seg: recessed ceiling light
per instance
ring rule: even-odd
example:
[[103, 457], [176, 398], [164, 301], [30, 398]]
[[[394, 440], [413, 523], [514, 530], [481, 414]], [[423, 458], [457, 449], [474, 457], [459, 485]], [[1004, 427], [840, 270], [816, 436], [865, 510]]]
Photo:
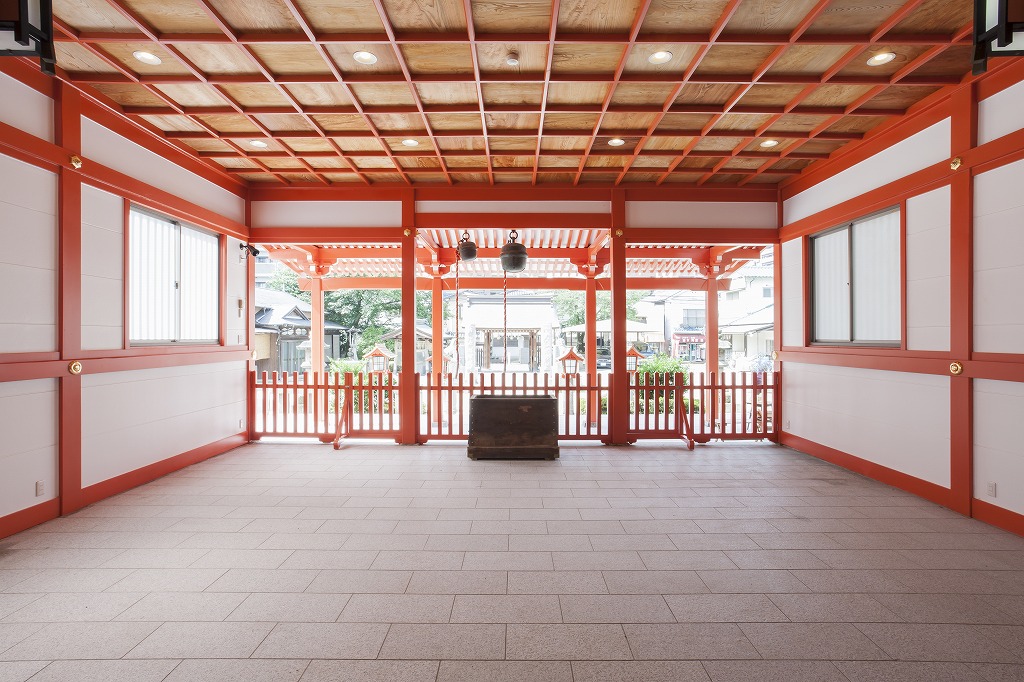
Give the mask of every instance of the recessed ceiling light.
[[520, 62], [519, 53], [514, 51], [507, 54], [506, 60], [506, 65], [514, 67], [519, 66]]
[[357, 51], [353, 53], [353, 59], [360, 64], [369, 65], [375, 64], [378, 60], [376, 56], [372, 53], [367, 51]]
[[133, 54], [134, 58], [143, 63], [150, 65], [159, 65], [162, 63], [162, 59], [154, 54], [144, 51], [135, 51]]
[[609, 146], [621, 146], [625, 144], [625, 140], [620, 138], [613, 138], [608, 141]]
[[648, 58], [649, 63], [654, 64], [663, 64], [668, 62], [672, 59], [673, 55], [670, 51], [657, 51], [650, 55]]
[[780, 142], [777, 140], [771, 139], [767, 139], [762, 141], [759, 146], [765, 148], [771, 148], [777, 146]]
[[869, 58], [866, 63], [870, 66], [880, 66], [888, 63], [892, 61], [896, 58], [896, 54], [892, 52], [882, 52], [874, 55]]
[[261, 149], [268, 147], [268, 143], [265, 141], [257, 139], [254, 139], [249, 141], [250, 146]]
[[405, 139], [401, 142], [404, 146], [411, 147], [415, 147], [419, 145], [418, 141], [414, 139]]

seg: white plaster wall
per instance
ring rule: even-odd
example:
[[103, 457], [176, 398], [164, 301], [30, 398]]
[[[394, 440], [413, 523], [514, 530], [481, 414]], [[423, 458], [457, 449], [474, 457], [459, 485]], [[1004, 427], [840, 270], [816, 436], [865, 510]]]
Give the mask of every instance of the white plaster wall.
[[944, 416], [950, 414], [949, 377], [788, 362], [783, 367], [782, 419], [784, 431], [829, 447], [944, 487], [950, 486], [950, 439], [949, 420]]
[[[973, 384], [974, 390], [974, 497], [1010, 510], [1024, 515], [1024, 451], [1018, 429], [1021, 416], [1024, 412], [1024, 383], [975, 379]], [[987, 495], [988, 482], [996, 482], [996, 497]]]
[[778, 208], [776, 202], [715, 202], [629, 201], [626, 205], [626, 227], [647, 228], [745, 228], [774, 229], [778, 227]]
[[[27, 508], [56, 497], [58, 489], [58, 404], [57, 380], [53, 379], [35, 380], [0, 383], [0, 449], [0, 517]], [[36, 481], [43, 481], [45, 493], [38, 497], [34, 494]]]
[[82, 152], [86, 158], [99, 163], [238, 222], [243, 222], [245, 217], [245, 199], [185, 169], [155, 153], [121, 136], [90, 119], [82, 118]]
[[1024, 353], [1024, 299], [1021, 295], [1024, 276], [1024, 165], [1024, 159], [975, 176], [974, 187], [974, 349], [979, 352]]
[[786, 347], [803, 346], [804, 341], [803, 298], [803, 252], [801, 238], [781, 243], [781, 293], [782, 315], [782, 345]]
[[123, 345], [124, 251], [124, 198], [83, 184], [82, 193], [82, 345], [85, 350], [121, 349]]
[[252, 227], [260, 228], [267, 227], [402, 227], [402, 203], [398, 201], [253, 201], [251, 205], [251, 217]]
[[7, 75], [0, 73], [0, 121], [49, 142], [54, 141], [54, 114], [53, 101], [45, 95]]
[[420, 213], [570, 213], [611, 214], [611, 202], [607, 201], [416, 201], [415, 210]]
[[914, 172], [948, 159], [950, 155], [951, 124], [948, 118], [941, 121], [788, 199], [783, 204], [784, 224], [790, 224], [890, 183]]
[[1024, 128], [1024, 118], [1021, 114], [1024, 109], [1024, 82], [1019, 82], [978, 103], [978, 144], [983, 144]]
[[51, 352], [57, 350], [57, 322], [58, 268], [57, 179], [56, 174], [0, 154], [0, 241], [5, 247], [0, 250], [0, 332], [0, 353], [37, 352]]
[[227, 345], [245, 345], [248, 323], [248, 314], [247, 305], [248, 287], [247, 268], [251, 266], [253, 262], [248, 253], [240, 250], [239, 246], [242, 242], [234, 238], [229, 237], [226, 244], [227, 254], [227, 285], [225, 305], [227, 321], [226, 336], [225, 341]]
[[950, 346], [950, 189], [946, 186], [908, 199], [906, 220], [907, 320], [907, 347], [911, 350], [948, 351]]
[[87, 375], [83, 376], [82, 486], [91, 485], [197, 448], [241, 432], [246, 414], [246, 362], [226, 362], [220, 363]]

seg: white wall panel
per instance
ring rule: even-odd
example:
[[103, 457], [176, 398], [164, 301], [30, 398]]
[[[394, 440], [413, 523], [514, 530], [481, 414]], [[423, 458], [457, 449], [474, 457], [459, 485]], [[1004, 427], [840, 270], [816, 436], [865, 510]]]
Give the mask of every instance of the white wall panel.
[[[57, 497], [58, 487], [58, 404], [57, 381], [53, 379], [0, 383], [0, 448], [0, 517]], [[34, 494], [36, 481], [43, 481], [45, 494], [39, 497]]]
[[87, 118], [82, 118], [82, 152], [85, 157], [202, 207], [220, 214], [237, 222], [243, 222], [245, 217], [245, 199], [162, 157]]
[[54, 139], [53, 121], [54, 117], [53, 102], [49, 97], [5, 74], [0, 73], [0, 121], [52, 143]]
[[83, 376], [82, 480], [85, 487], [214, 442], [242, 431], [240, 424], [246, 415], [246, 362], [232, 362], [90, 375]]
[[123, 296], [124, 202], [123, 198], [87, 185], [82, 186], [82, 344], [85, 350], [119, 349], [123, 347]]
[[1024, 201], [1024, 161], [1018, 161], [975, 176], [974, 190], [974, 349], [980, 352], [1024, 353], [1024, 299], [1020, 297], [1021, 284], [1024, 280]]
[[[974, 497], [1024, 515], [1024, 451], [1019, 432], [1019, 422], [1024, 410], [1024, 383], [1018, 383], [975, 379], [974, 384]], [[996, 482], [996, 497], [990, 497], [987, 493], [988, 482]]]
[[978, 103], [978, 144], [984, 144], [1020, 129], [1024, 127], [1024, 117], [1020, 116], [1024, 108], [1024, 82], [1019, 82]]
[[784, 224], [790, 224], [892, 182], [921, 169], [948, 159], [950, 152], [950, 119], [945, 119], [786, 200], [783, 206]]
[[745, 228], [774, 229], [778, 227], [778, 208], [776, 202], [713, 202], [629, 201], [626, 205], [626, 227], [647, 228]]
[[801, 239], [795, 239], [782, 243], [781, 248], [781, 291], [782, 313], [782, 346], [803, 346], [804, 340], [803, 307], [803, 255]]
[[[227, 327], [226, 344], [231, 345], [245, 345], [248, 322], [248, 313], [246, 304], [248, 293], [247, 267], [251, 266], [254, 262], [247, 252], [241, 251], [239, 246], [242, 242], [233, 238], [227, 238], [227, 288], [225, 305], [227, 317]], [[238, 305], [241, 300], [241, 309]]]
[[783, 397], [782, 416], [784, 430], [797, 436], [945, 487], [950, 486], [950, 443], [949, 420], [944, 416], [950, 414], [949, 377], [786, 362], [783, 368]]
[[51, 352], [57, 350], [57, 290], [58, 284], [57, 207], [57, 181], [56, 174], [0, 154], [0, 243], [8, 247], [0, 250], [0, 290], [6, 293], [0, 297], [0, 353], [35, 352]]
[[909, 350], [948, 351], [950, 342], [950, 187], [946, 186], [908, 199], [906, 220], [907, 316], [907, 342]]
[[415, 210], [421, 213], [570, 213], [611, 214], [611, 202], [607, 201], [416, 201]]
[[402, 227], [402, 202], [398, 201], [253, 201], [251, 205], [251, 227]]

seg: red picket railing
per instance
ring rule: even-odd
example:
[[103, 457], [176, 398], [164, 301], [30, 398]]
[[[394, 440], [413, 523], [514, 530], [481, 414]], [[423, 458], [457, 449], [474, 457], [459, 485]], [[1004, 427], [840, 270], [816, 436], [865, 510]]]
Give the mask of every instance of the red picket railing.
[[[779, 373], [710, 373], [631, 375], [628, 390], [628, 440], [678, 438], [686, 440], [689, 447], [714, 440], [777, 440]], [[338, 446], [342, 437], [398, 438], [403, 410], [399, 400], [399, 373], [350, 374], [250, 373], [250, 435], [253, 441], [265, 436], [314, 437]], [[414, 375], [419, 387], [409, 411], [417, 420], [417, 438], [421, 443], [430, 440], [461, 440], [469, 437], [469, 401], [473, 395], [552, 395], [558, 399], [559, 438], [565, 440], [609, 440], [608, 407], [612, 377], [606, 374], [584, 375], [474, 373], [453, 375]]]
[[574, 375], [475, 373], [459, 375], [424, 375], [420, 377], [420, 408], [419, 435], [421, 442], [433, 439], [455, 440], [469, 438], [469, 405], [471, 397], [477, 395], [550, 395], [558, 398], [559, 438], [569, 440], [606, 439], [608, 434], [607, 411], [609, 384], [608, 375]]

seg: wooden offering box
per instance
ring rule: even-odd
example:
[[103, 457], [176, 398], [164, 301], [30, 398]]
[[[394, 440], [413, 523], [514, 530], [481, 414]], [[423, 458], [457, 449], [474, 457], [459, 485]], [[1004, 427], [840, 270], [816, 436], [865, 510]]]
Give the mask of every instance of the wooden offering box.
[[470, 419], [468, 445], [468, 456], [473, 459], [554, 459], [559, 457], [557, 412], [558, 402], [554, 396], [521, 396], [479, 395], [470, 398]]

